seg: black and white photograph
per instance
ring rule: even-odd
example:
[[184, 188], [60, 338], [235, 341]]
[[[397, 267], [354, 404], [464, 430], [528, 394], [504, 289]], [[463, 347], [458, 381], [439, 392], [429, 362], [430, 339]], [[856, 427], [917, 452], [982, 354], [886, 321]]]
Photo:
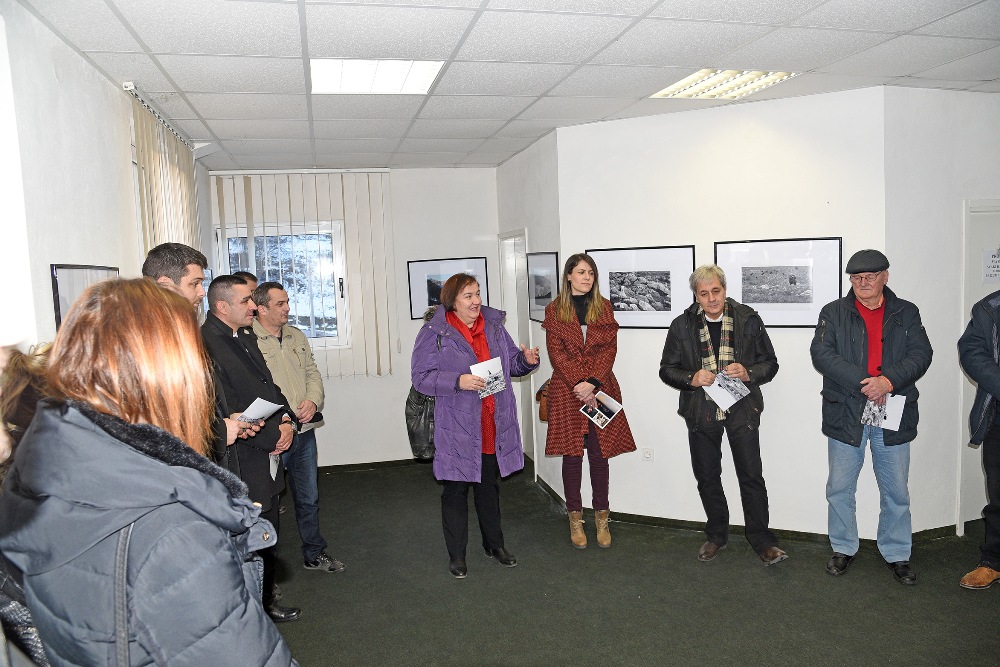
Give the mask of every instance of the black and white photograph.
[[411, 319], [416, 320], [421, 319], [429, 306], [440, 304], [440, 293], [445, 280], [457, 273], [467, 273], [477, 278], [483, 304], [489, 306], [487, 264], [486, 257], [469, 257], [467, 258], [450, 258], [407, 261], [407, 269], [411, 315]]
[[761, 303], [813, 303], [810, 265], [792, 266], [742, 266], [742, 294], [744, 302]]
[[80, 294], [90, 285], [100, 281], [119, 277], [119, 267], [83, 265], [59, 264], [50, 264], [55, 321], [57, 329], [73, 303]]
[[[596, 262], [599, 276], [598, 285], [602, 295], [609, 299], [615, 312], [616, 319], [622, 328], [668, 328], [671, 321], [693, 301], [693, 296], [687, 286], [687, 281], [694, 268], [694, 245], [627, 248], [590, 249], [586, 251]], [[678, 299], [673, 299], [675, 287], [678, 291]]]
[[610, 272], [609, 277], [610, 290], [608, 296], [615, 311], [669, 311], [671, 307], [671, 276], [669, 271], [638, 271], [634, 272]]
[[820, 238], [726, 241], [715, 243], [715, 263], [723, 269], [726, 275], [728, 296], [757, 310], [767, 327], [815, 327], [821, 307], [842, 294], [842, 239], [838, 237]]
[[544, 320], [544, 309], [558, 294], [561, 281], [560, 271], [558, 261], [558, 252], [539, 252], [535, 253], [527, 253], [527, 263], [529, 319], [540, 322]]

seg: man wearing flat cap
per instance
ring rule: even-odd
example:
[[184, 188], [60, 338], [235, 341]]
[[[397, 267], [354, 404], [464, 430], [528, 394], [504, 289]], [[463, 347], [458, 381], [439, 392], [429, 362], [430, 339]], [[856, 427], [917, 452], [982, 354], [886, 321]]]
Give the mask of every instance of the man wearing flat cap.
[[[874, 471], [880, 494], [880, 511], [876, 546], [898, 582], [911, 585], [917, 582], [910, 561], [912, 535], [908, 486], [910, 443], [917, 434], [918, 411], [916, 381], [928, 370], [933, 352], [916, 305], [898, 297], [887, 287], [889, 260], [878, 250], [869, 249], [856, 252], [846, 264], [852, 288], [847, 295], [823, 307], [810, 349], [814, 365], [823, 376], [822, 403], [822, 431], [828, 438], [829, 475], [826, 490], [828, 505], [828, 533], [834, 553], [825, 568], [830, 575], [842, 576], [856, 557], [859, 545], [856, 511], [856, 485], [864, 461], [866, 445], [870, 447]], [[898, 431], [882, 427], [880, 420], [869, 415], [878, 414], [890, 395], [906, 397]]]

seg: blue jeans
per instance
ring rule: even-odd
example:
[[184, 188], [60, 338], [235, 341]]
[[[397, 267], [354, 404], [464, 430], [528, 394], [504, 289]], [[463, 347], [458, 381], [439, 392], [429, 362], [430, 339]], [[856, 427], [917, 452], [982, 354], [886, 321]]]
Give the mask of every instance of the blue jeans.
[[301, 549], [305, 562], [315, 560], [328, 544], [319, 532], [319, 516], [317, 472], [317, 448], [315, 430], [311, 430], [295, 435], [291, 447], [280, 455], [289, 477], [297, 527], [302, 543]]
[[852, 556], [858, 551], [859, 541], [856, 517], [856, 496], [857, 482], [865, 457], [866, 443], [870, 444], [874, 472], [880, 493], [880, 509], [877, 539], [879, 551], [887, 562], [908, 561], [911, 553], [912, 535], [908, 482], [908, 472], [910, 457], [910, 443], [891, 446], [884, 445], [882, 428], [865, 426], [860, 446], [855, 446], [828, 438], [829, 475], [826, 490], [828, 505], [828, 526], [831, 545], [834, 551]]

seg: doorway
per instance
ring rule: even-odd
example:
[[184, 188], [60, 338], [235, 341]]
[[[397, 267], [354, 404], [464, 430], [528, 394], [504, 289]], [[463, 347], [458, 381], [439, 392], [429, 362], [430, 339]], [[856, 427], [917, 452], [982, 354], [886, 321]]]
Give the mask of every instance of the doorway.
[[[521, 229], [498, 235], [501, 282], [501, 291], [500, 308], [506, 311], [506, 328], [517, 345], [530, 345], [527, 288], [526, 229]], [[537, 460], [533, 435], [532, 394], [530, 376], [522, 378], [512, 378], [513, 389], [518, 406], [518, 416], [523, 448], [527, 456], [533, 461]]]

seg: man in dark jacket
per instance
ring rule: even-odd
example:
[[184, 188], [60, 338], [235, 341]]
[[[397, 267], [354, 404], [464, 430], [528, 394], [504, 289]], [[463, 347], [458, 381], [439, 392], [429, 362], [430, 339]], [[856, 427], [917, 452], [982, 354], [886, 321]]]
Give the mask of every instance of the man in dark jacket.
[[988, 502], [983, 511], [985, 523], [985, 541], [982, 547], [979, 566], [964, 576], [959, 583], [962, 587], [972, 589], [985, 589], [1000, 578], [1000, 413], [997, 409], [997, 398], [1000, 394], [1000, 344], [998, 340], [998, 322], [1000, 318], [1000, 291], [991, 294], [973, 306], [971, 320], [958, 343], [961, 367], [978, 385], [975, 400], [970, 416], [971, 445], [982, 445], [982, 455], [987, 487]]
[[[659, 374], [663, 382], [681, 391], [678, 412], [686, 420], [693, 469], [707, 520], [705, 531], [708, 539], [699, 549], [698, 560], [711, 561], [728, 542], [729, 511], [721, 479], [722, 439], [724, 432], [728, 435], [741, 494], [748, 541], [767, 566], [786, 560], [788, 554], [777, 546], [778, 539], [769, 528], [769, 507], [760, 454], [759, 426], [763, 403], [760, 385], [770, 381], [778, 371], [778, 362], [761, 318], [754, 310], [727, 297], [725, 273], [717, 265], [704, 265], [690, 276], [690, 284], [697, 301], [671, 323], [661, 359]], [[728, 384], [730, 379], [740, 380], [750, 392], [726, 410], [721, 410], [702, 388], [715, 384]]]
[[[876, 544], [899, 583], [916, 584], [916, 577], [910, 564], [912, 534], [908, 492], [909, 444], [917, 433], [918, 418], [916, 381], [928, 370], [933, 351], [916, 306], [896, 296], [887, 286], [889, 261], [882, 252], [870, 249], [856, 252], [846, 265], [853, 291], [823, 307], [810, 349], [814, 366], [823, 376], [822, 432], [828, 437], [829, 473], [827, 487], [829, 537], [834, 553], [826, 567], [828, 574], [841, 576], [856, 556], [859, 544], [856, 516], [856, 486], [865, 455], [865, 443], [870, 443], [874, 471], [882, 500]], [[883, 428], [879, 413], [890, 395], [906, 397], [898, 430]]]
[[[202, 334], [206, 348], [216, 367], [216, 375], [230, 409], [243, 412], [258, 398], [284, 406], [267, 419], [257, 435], [236, 446], [233, 468], [248, 486], [250, 499], [262, 506], [261, 516], [271, 522], [277, 531], [279, 514], [278, 495], [285, 486], [280, 454], [291, 445], [297, 424], [284, 396], [274, 382], [256, 342], [256, 337], [251, 328], [254, 310], [250, 289], [244, 278], [224, 274], [213, 280], [208, 291], [210, 310], [202, 327]], [[300, 609], [279, 606], [273, 597], [275, 556], [273, 547], [260, 551], [264, 564], [263, 603], [274, 622], [292, 621], [299, 617]]]

